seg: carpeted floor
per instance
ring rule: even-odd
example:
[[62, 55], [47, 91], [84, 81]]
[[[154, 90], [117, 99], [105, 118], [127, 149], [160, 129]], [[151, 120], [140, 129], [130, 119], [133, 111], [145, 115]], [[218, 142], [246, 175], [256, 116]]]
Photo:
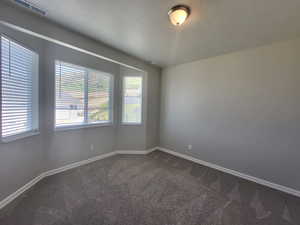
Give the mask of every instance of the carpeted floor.
[[0, 225], [292, 225], [300, 225], [300, 199], [214, 170], [158, 151], [145, 156], [116, 156], [106, 159], [44, 179], [10, 206], [0, 213]]

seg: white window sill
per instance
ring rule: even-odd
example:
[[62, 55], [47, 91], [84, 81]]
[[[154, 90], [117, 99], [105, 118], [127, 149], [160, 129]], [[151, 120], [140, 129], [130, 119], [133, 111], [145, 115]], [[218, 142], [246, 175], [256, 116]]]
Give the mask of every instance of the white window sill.
[[26, 132], [15, 135], [10, 136], [6, 137], [4, 137], [1, 139], [2, 143], [7, 143], [22, 139], [33, 136], [38, 135], [41, 133], [38, 131], [28, 131], [30, 132]]
[[113, 126], [113, 123], [111, 122], [107, 122], [103, 123], [99, 123], [85, 124], [72, 125], [60, 126], [55, 127], [54, 131], [65, 131], [74, 130], [90, 128], [104, 127]]
[[120, 124], [123, 126], [141, 126], [144, 124], [142, 123], [126, 123], [124, 122]]

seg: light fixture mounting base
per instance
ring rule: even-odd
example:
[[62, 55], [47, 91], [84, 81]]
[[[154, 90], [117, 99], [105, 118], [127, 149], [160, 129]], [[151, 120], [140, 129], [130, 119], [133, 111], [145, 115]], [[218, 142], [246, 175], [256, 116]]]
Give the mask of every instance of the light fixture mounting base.
[[178, 10], [182, 9], [180, 10], [184, 10], [186, 11], [188, 16], [191, 14], [191, 10], [189, 6], [182, 4], [178, 4], [180, 5], [176, 5], [171, 8], [168, 13], [168, 15], [169, 15], [175, 11]]

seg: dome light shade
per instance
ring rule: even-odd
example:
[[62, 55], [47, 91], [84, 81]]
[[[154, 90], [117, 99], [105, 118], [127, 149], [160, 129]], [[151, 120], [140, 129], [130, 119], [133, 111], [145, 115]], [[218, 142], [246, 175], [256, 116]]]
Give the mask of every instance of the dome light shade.
[[182, 25], [186, 20], [190, 14], [190, 8], [186, 6], [182, 5], [177, 5], [173, 7], [172, 8], [168, 13], [170, 20], [173, 25], [178, 26]]

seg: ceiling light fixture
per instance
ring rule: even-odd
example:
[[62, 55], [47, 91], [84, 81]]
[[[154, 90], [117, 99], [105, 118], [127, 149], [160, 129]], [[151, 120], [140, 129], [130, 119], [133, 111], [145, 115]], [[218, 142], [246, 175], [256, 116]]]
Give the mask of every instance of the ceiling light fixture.
[[189, 16], [191, 12], [191, 11], [189, 7], [184, 5], [177, 5], [173, 7], [172, 7], [168, 13], [171, 23], [176, 26], [181, 26], [186, 20]]

